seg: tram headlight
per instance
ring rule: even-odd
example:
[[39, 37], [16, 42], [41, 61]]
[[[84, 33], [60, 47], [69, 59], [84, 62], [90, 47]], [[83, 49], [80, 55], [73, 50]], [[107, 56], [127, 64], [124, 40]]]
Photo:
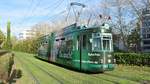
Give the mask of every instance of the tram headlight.
[[111, 59], [108, 59], [108, 63], [111, 63]]

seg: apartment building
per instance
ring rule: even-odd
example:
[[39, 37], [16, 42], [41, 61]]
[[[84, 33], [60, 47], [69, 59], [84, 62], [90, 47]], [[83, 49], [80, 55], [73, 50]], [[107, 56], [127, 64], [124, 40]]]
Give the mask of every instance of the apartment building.
[[146, 7], [148, 8], [143, 9], [142, 14], [142, 18], [141, 31], [141, 43], [142, 51], [145, 52], [150, 52], [150, 7]]
[[27, 30], [23, 30], [20, 34], [19, 32], [19, 40], [23, 40], [30, 39], [36, 36], [36, 32], [34, 30], [30, 29], [25, 29]]

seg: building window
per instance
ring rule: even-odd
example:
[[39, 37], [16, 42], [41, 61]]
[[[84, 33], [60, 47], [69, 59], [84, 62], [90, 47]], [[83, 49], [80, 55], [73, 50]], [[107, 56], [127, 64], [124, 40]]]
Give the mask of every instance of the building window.
[[145, 28], [142, 28], [142, 33], [145, 33]]
[[145, 44], [150, 44], [150, 40], [146, 40], [142, 42]]
[[145, 33], [144, 35], [143, 33], [143, 39], [146, 39], [147, 38]]
[[149, 49], [150, 49], [150, 46], [146, 46], [142, 48], [146, 50]]
[[147, 34], [147, 38], [150, 38], [150, 34]]

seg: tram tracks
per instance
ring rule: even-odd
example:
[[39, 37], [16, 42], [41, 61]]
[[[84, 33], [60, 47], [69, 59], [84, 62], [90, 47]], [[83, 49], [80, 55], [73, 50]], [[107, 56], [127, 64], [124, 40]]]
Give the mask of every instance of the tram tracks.
[[[78, 82], [80, 84], [80, 83], [83, 84], [81, 83], [90, 84], [94, 84], [101, 83], [102, 80], [105, 81], [110, 82], [108, 83], [119, 84], [118, 82], [106, 80], [105, 79], [100, 79], [97, 77], [98, 78], [88, 75], [90, 74], [82, 73], [83, 78], [84, 77], [85, 77], [95, 80], [100, 80], [95, 83], [96, 82], [92, 82], [89, 80], [82, 79], [82, 76], [81, 78], [79, 77], [81, 74], [80, 72], [80, 74], [72, 71], [72, 74], [66, 73], [66, 74], [70, 74], [68, 75], [72, 76], [70, 77], [75, 79], [79, 81], [75, 82], [75, 84]], [[43, 65], [42, 67], [47, 70], [51, 69], [49, 68], [47, 68], [47, 67]], [[62, 80], [66, 81], [67, 80], [62, 78]], [[77, 75], [77, 74], [79, 74], [78, 78]], [[74, 75], [73, 74], [76, 74], [76, 76]], [[59, 77], [58, 74], [57, 76]], [[72, 84], [72, 82], [70, 83]], [[69, 82], [68, 84], [70, 84]], [[52, 71], [52, 73], [53, 73], [53, 72]], [[61, 73], [62, 73], [62, 72], [61, 71]], [[56, 75], [56, 74], [55, 73], [55, 75]]]
[[123, 79], [136, 82], [140, 82], [138, 80], [134, 79], [128, 77], [115, 75], [113, 74], [105, 73], [105, 75], [111, 76]]
[[[140, 74], [134, 75], [135, 72], [130, 74], [130, 71], [128, 76], [127, 71], [122, 72], [118, 70], [117, 72], [115, 71], [110, 72], [106, 72], [102, 74], [91, 74], [81, 73], [74, 71], [70, 70], [60, 67], [58, 67], [52, 64], [50, 64], [46, 62], [40, 61], [42, 60], [35, 59], [33, 55], [27, 54], [22, 55], [22, 53], [16, 53], [17, 56], [16, 57], [20, 59], [23, 64], [19, 63], [24, 66], [24, 70], [26, 65], [27, 70], [25, 71], [29, 70], [29, 72], [27, 74], [29, 73], [30, 74], [34, 76], [32, 77], [34, 81], [33, 82], [37, 79], [39, 80], [39, 84], [119, 84], [127, 84], [125, 83], [132, 84], [137, 84], [141, 82], [142, 80], [146, 80], [149, 78], [145, 76], [146, 72]], [[35, 84], [38, 84], [38, 83], [35, 82]], [[35, 80], [34, 78], [35, 75]], [[143, 77], [145, 78], [140, 78]], [[142, 74], [144, 75], [140, 75]]]
[[57, 74], [54, 74], [50, 71], [45, 70], [44, 67], [39, 64], [36, 64], [29, 59], [22, 56], [23, 58], [33, 65], [44, 73], [47, 74], [47, 75], [55, 80], [60, 84], [64, 84], [63, 81], [65, 79], [58, 79], [55, 75]]
[[23, 64], [24, 68], [27, 72], [32, 78], [33, 79], [35, 84], [41, 84], [38, 78], [32, 73], [24, 62], [20, 60], [20, 58], [16, 56], [16, 58], [21, 64], [22, 66]]
[[[47, 68], [45, 67], [47, 66], [42, 65], [41, 66], [39, 62], [39, 64], [34, 64], [36, 63], [30, 60], [34, 58], [29, 59], [29, 58], [24, 57], [22, 58], [28, 60], [29, 63], [32, 63], [32, 65], [36, 66], [36, 67], [48, 75], [50, 75], [48, 76], [54, 79], [60, 83], [58, 84], [64, 84], [64, 81], [66, 81], [66, 79], [64, 79], [54, 73]], [[78, 83], [82, 82], [82, 83], [91, 84], [92, 82], [88, 80], [82, 80], [78, 77], [74, 77], [73, 74], [71, 77], [77, 80], [81, 80], [79, 81], [81, 82], [78, 81]], [[112, 80], [111, 80], [103, 78], [100, 79], [114, 84], [118, 84], [120, 83]], [[99, 83], [100, 83], [100, 80], [98, 76], [97, 78], [95, 75], [95, 77], [87, 75], [88, 74], [84, 74], [84, 76], [86, 76], [91, 77], [89, 78], [96, 80], [94, 79], [99, 80], [99, 81], [96, 82]], [[68, 83], [70, 83], [69, 81]], [[95, 82], [94, 84], [96, 84]], [[34, 61], [35, 61], [35, 60], [34, 59]], [[67, 74], [67, 73], [66, 72], [66, 74]], [[71, 74], [70, 73], [70, 75], [71, 75]], [[58, 77], [58, 78], [57, 79], [57, 77]]]
[[[78, 81], [72, 81], [71, 83], [70, 81], [67, 80], [66, 78], [62, 78], [63, 75], [61, 75], [59, 73], [57, 74], [51, 71], [50, 71], [50, 68], [48, 68], [48, 66], [45, 65], [40, 65], [40, 63], [38, 65], [32, 62], [34, 64], [34, 66], [36, 66], [39, 67], [42, 71], [45, 71], [47, 74], [49, 74], [49, 76], [51, 76], [56, 79], [55, 80], [57, 80], [60, 81], [61, 84], [66, 84], [67, 81], [67, 84], [72, 84], [72, 83], [74, 84], [75, 83], [76, 84], [76, 83], [79, 83], [80, 84], [80, 83], [92, 84], [92, 82], [90, 80], [85, 80], [85, 79], [82, 80], [82, 78], [81, 78], [79, 76], [78, 77], [73, 75], [73, 74], [66, 73], [66, 74], [69, 74], [71, 76], [71, 78], [73, 78], [74, 80], [78, 80]], [[30, 59], [26, 58], [26, 59], [31, 61]], [[87, 75], [85, 75], [86, 77]], [[57, 77], [59, 77], [57, 78]], [[35, 60], [34, 61], [35, 61]], [[37, 61], [37, 60], [36, 60]], [[39, 61], [39, 60], [38, 60]], [[61, 72], [62, 73], [62, 72]], [[64, 73], [65, 73], [65, 72]], [[65, 82], [65, 83], [64, 82]], [[73, 83], [74, 82], [74, 83]]]
[[[93, 77], [101, 78], [101, 79], [112, 82], [116, 84], [119, 84], [123, 82], [131, 83], [132, 84], [132, 83], [135, 84], [139, 83], [139, 81], [135, 80], [125, 77], [118, 76], [107, 73], [104, 73], [100, 75], [95, 75], [94, 73]], [[105, 79], [106, 78], [108, 79]]]
[[[107, 72], [109, 73], [107, 73], [106, 71], [105, 75], [106, 75], [119, 78], [122, 79], [129, 81], [134, 81], [132, 82], [140, 83], [142, 81], [147, 79], [148, 80], [150, 79], [145, 78], [146, 76], [149, 77], [149, 74], [144, 74], [146, 73], [139, 75], [141, 76], [136, 75], [132, 74], [134, 75], [131, 74], [133, 76], [125, 75], [121, 75], [120, 73], [120, 75], [112, 73]], [[127, 73], [129, 74], [131, 73]]]
[[120, 84], [120, 83], [116, 81], [103, 78], [97, 76], [93, 76], [93, 77], [103, 79], [101, 80], [105, 80], [111, 82], [115, 84]]
[[[27, 61], [29, 61], [27, 62], [31, 64], [40, 70], [44, 73], [47, 74], [47, 75], [55, 80], [60, 84], [64, 84], [64, 80], [65, 81], [67, 80], [62, 78], [61, 77], [49, 70], [50, 69], [45, 67], [47, 66], [43, 65], [40, 65], [42, 64], [38, 63], [38, 60], [34, 60], [34, 62], [32, 57], [29, 58], [22, 56], [22, 60], [23, 59]], [[96, 80], [100, 79], [106, 81], [108, 81], [115, 84], [120, 84], [120, 81], [117, 81], [119, 78], [119, 80], [123, 80], [124, 79], [129, 81], [133, 81], [134, 80], [130, 80], [123, 78], [116, 77], [112, 75], [110, 75], [106, 73], [102, 74], [101, 76], [99, 75], [88, 76], [91, 77], [93, 79], [98, 79]], [[115, 79], [118, 79], [116, 80], [105, 79], [103, 76], [102, 78], [102, 76], [104, 75], [111, 76]], [[38, 79], [35, 77], [34, 76], [32, 73], [33, 72], [29, 72], [33, 75], [34, 80]], [[87, 81], [83, 81], [86, 82], [88, 84], [90, 84], [90, 80], [89, 82]], [[80, 78], [76, 78], [76, 76], [75, 79], [79, 79]], [[35, 84], [39, 84], [41, 83], [37, 83]], [[85, 76], [87, 75], [85, 74], [84, 74]], [[38, 64], [36, 64], [37, 62]], [[73, 77], [75, 76], [73, 76], [71, 76]]]
[[[30, 60], [34, 59], [32, 58], [28, 59], [30, 58], [23, 58], [25, 59], [29, 61], [31, 62], [29, 63], [31, 63], [35, 66], [39, 68], [41, 70], [46, 73], [51, 77], [58, 81], [59, 81], [60, 84], [66, 84], [67, 81], [67, 84], [71, 84], [74, 83], [72, 84], [76, 83], [74, 84], [78, 83], [81, 84], [79, 83], [93, 84], [98, 84], [96, 83], [94, 83], [89, 80], [86, 79], [78, 76], [77, 78], [77, 75], [79, 73], [72, 72], [72, 74], [67, 73], [65, 74], [71, 75], [69, 76], [75, 80], [78, 80], [76, 81], [71, 81], [73, 82], [69, 81], [67, 80], [69, 79], [64, 78], [66, 79], [62, 78], [64, 76], [62, 75], [58, 72], [57, 74], [55, 73], [53, 73], [53, 68], [51, 72], [50, 68], [47, 68], [49, 67], [45, 65], [41, 65], [41, 63], [37, 64], [34, 63], [36, 62], [40, 62], [40, 60], [34, 60], [34, 62]], [[87, 77], [88, 79], [88, 77], [94, 80], [97, 79], [95, 80], [100, 80], [96, 82], [98, 82], [98, 83], [102, 81], [101, 80], [109, 82], [107, 81], [109, 80], [106, 80], [95, 78], [86, 74], [82, 74], [83, 77]], [[109, 81], [110, 83], [114, 83], [115, 82]], [[76, 75], [76, 76], [74, 75], [75, 73]], [[80, 73], [79, 75], [81, 75]]]
[[44, 68], [40, 66], [35, 64], [34, 63], [30, 61], [32, 64], [38, 68], [45, 73], [50, 77], [54, 79], [60, 83], [61, 84], [63, 84], [63, 81], [59, 79], [53, 75], [52, 74], [52, 73], [47, 71], [43, 69]]

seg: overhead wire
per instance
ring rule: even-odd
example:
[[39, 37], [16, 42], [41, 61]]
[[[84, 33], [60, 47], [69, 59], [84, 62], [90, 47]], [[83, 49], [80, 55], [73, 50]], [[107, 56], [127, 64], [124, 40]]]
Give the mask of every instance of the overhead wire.
[[[39, 0], [38, 1], [36, 5], [35, 4], [33, 8], [32, 9], [33, 1], [34, 0], [32, 0], [31, 5], [31, 10], [28, 14], [32, 14], [30, 15], [32, 16], [36, 15], [34, 13], [34, 11], [36, 11], [38, 6], [40, 5], [41, 1]], [[27, 17], [24, 17], [23, 21], [22, 21], [18, 24], [22, 25], [26, 20], [24, 19]], [[54, 7], [56, 8], [60, 6], [58, 5], [60, 5], [62, 1], [65, 1], [63, 0], [59, 3], [59, 4]], [[29, 19], [27, 20], [29, 20], [33, 19], [31, 18]], [[61, 1], [59, 0], [56, 2]], [[48, 15], [47, 13], [46, 17]], [[29, 5], [29, 7], [30, 7], [30, 6]], [[49, 11], [49, 13], [50, 13], [50, 12]], [[26, 15], [27, 15], [27, 14], [26, 14]]]
[[[31, 16], [32, 18], [35, 14], [34, 11], [36, 11], [38, 6], [41, 4], [41, 0], [37, 0], [37, 4], [32, 8], [34, 9], [31, 9]], [[30, 18], [29, 20], [31, 20]]]
[[[57, 8], [57, 6], [63, 2], [64, 0], [59, 1], [61, 0], [58, 0], [58, 1], [54, 3], [55, 7], [53, 8]], [[51, 8], [53, 6], [49, 6], [44, 8], [42, 9], [45, 10]], [[56, 5], [55, 5], [55, 4], [56, 4]], [[57, 4], [58, 4], [58, 5], [57, 5]]]
[[[56, 9], [55, 10], [61, 6], [62, 3], [63, 5], [64, 0], [61, 0], [60, 3], [59, 3], [52, 9]], [[47, 16], [51, 13], [53, 12], [51, 11], [44, 16]], [[50, 16], [50, 18], [51, 18], [51, 17]]]
[[24, 15], [23, 14], [23, 19], [19, 22], [16, 24], [22, 24], [22, 21], [23, 23], [26, 17], [27, 15], [28, 17], [28, 10], [31, 9], [33, 4], [34, 0], [30, 0], [31, 2], [28, 7]]
[[[56, 4], [54, 8], [52, 7], [54, 9], [56, 9], [61, 6], [61, 4], [65, 1], [63, 0], [59, 1], [61, 0], [59, 0], [58, 4]], [[46, 19], [50, 19], [53, 20], [51, 18], [57, 17], [55, 16], [59, 14], [64, 12], [61, 11], [60, 13], [56, 14], [53, 15]], [[53, 12], [51, 11], [49, 12], [45, 15], [43, 16], [47, 16], [51, 13]]]
[[[37, 4], [34, 6], [34, 8], [31, 9], [31, 12], [33, 17], [35, 15], [33, 14], [35, 10], [36, 10], [37, 8], [40, 5], [41, 1], [38, 0]], [[59, 0], [56, 2], [57, 4], [55, 5], [54, 9], [56, 9], [61, 6], [61, 5], [64, 2], [64, 0]], [[57, 17], [58, 15], [60, 15], [66, 12], [66, 11], [62, 11], [60, 13], [58, 13], [51, 16], [48, 19], [50, 19], [50, 21], [55, 19], [54, 17]], [[49, 9], [51, 7], [53, 8], [52, 6], [47, 7], [43, 9]], [[47, 14], [45, 16], [48, 16], [51, 13], [53, 12], [51, 11]], [[69, 12], [70, 12], [70, 9], [69, 12], [68, 12], [67, 17], [69, 17]], [[22, 21], [22, 24], [24, 23], [25, 19]], [[33, 0], [32, 0], [32, 3], [33, 3]], [[30, 20], [33, 18], [29, 19]], [[71, 0], [69, 0], [71, 2]], [[77, 15], [76, 16], [77, 17]], [[68, 1], [68, 0], [67, 1]], [[32, 5], [31, 5], [32, 6]], [[75, 11], [74, 11], [75, 12]], [[75, 14], [75, 13], [74, 13]], [[26, 18], [26, 17], [25, 17]], [[54, 19], [53, 19], [54, 18]]]
[[[32, 8], [31, 6], [31, 12], [29, 9], [29, 12], [27, 16], [31, 14], [32, 17], [34, 12], [37, 8], [37, 6], [39, 6], [41, 1], [38, 0], [37, 5], [36, 3], [34, 7], [34, 4]], [[27, 18], [26, 16], [24, 19], [20, 24], [22, 27], [22, 24], [26, 21], [25, 18]], [[31, 5], [32, 7], [33, 0], [32, 1]], [[29, 20], [30, 20], [30, 19], [29, 18]]]
[[50, 20], [48, 21], [55, 20], [51, 18], [55, 18], [62, 14], [66, 12], [66, 10], [62, 10], [64, 11], [60, 11], [59, 13], [55, 14], [48, 18]]
[[69, 6], [69, 10], [66, 17], [65, 21], [67, 21], [67, 19], [68, 19], [71, 7], [72, 6]]

